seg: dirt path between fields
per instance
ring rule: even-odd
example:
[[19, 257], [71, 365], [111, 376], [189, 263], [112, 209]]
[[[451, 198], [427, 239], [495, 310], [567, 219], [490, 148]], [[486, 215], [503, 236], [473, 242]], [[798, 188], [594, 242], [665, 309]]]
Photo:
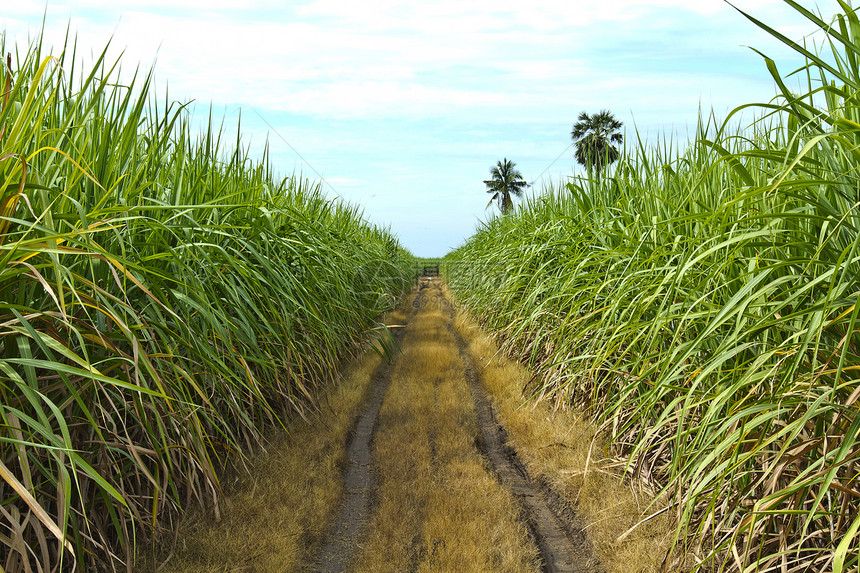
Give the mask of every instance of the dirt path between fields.
[[[336, 518], [318, 555], [313, 571], [320, 573], [333, 573], [345, 571], [351, 563], [354, 551], [364, 534], [372, 514], [376, 480], [373, 468], [372, 441], [379, 415], [390, 381], [392, 368], [399, 354], [396, 348], [391, 348], [392, 362], [382, 361], [373, 374], [371, 385], [348, 439], [346, 469], [344, 475], [344, 495]], [[392, 335], [398, 346], [406, 328], [398, 327], [391, 329]], [[415, 316], [416, 308], [408, 317]]]
[[[519, 507], [518, 515], [526, 524], [532, 540], [538, 547], [542, 563], [538, 566], [545, 572], [575, 573], [600, 571], [599, 565], [593, 556], [581, 525], [569, 507], [546, 485], [532, 480], [507, 440], [506, 432], [498, 422], [488, 395], [480, 382], [473, 358], [453, 323], [454, 312], [443, 295], [438, 279], [421, 280], [406, 327], [397, 329], [396, 339], [400, 344], [416, 316], [441, 308], [446, 319], [443, 327], [449, 348], [462, 362], [462, 380], [471, 395], [477, 424], [477, 434], [473, 436], [473, 446], [478, 448], [498, 481], [513, 497]], [[361, 407], [347, 446], [347, 461], [344, 475], [345, 491], [335, 520], [314, 562], [313, 571], [328, 573], [351, 570], [373, 526], [373, 516], [379, 502], [378, 461], [374, 461], [374, 443], [381, 424], [380, 417], [395, 365], [382, 362], [374, 374], [372, 384]], [[435, 437], [432, 429], [427, 436], [431, 460], [437, 460]], [[415, 554], [433, 569], [433, 554], [421, 556], [420, 551]], [[438, 403], [438, 381], [433, 387], [433, 401]], [[413, 570], [426, 570], [416, 562], [409, 567]], [[408, 524], [421, 532], [423, 524]], [[437, 480], [436, 475], [426, 475], [427, 480]], [[432, 554], [438, 549], [438, 541], [432, 547]], [[409, 448], [404, 448], [404, 456], [410, 456]], [[405, 346], [403, 360], [409, 359]]]
[[518, 499], [526, 511], [526, 519], [539, 547], [543, 562], [543, 570], [549, 573], [593, 573], [599, 570], [599, 565], [593, 557], [581, 523], [566, 503], [545, 484], [540, 484], [532, 480], [524, 466], [519, 462], [516, 451], [508, 444], [506, 431], [498, 422], [488, 396], [479, 381], [473, 359], [459, 333], [449, 324], [451, 330], [455, 337], [472, 395], [483, 438], [482, 448], [492, 464], [498, 478]]

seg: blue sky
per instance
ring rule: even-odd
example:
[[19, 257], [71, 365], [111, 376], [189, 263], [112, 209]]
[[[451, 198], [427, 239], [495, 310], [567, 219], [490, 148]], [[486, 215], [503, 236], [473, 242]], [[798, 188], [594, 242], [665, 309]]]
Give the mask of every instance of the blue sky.
[[[9, 42], [25, 43], [38, 33], [46, 13], [46, 40], [59, 48], [68, 25], [82, 47], [98, 52], [110, 40], [126, 71], [155, 64], [156, 90], [180, 101], [195, 100], [196, 116], [204, 120], [210, 104], [233, 127], [241, 109], [245, 143], [258, 150], [268, 135], [275, 171], [286, 176], [296, 171], [314, 179], [316, 170], [328, 181], [326, 192], [361, 206], [367, 218], [396, 232], [405, 246], [418, 256], [440, 256], [462, 243], [482, 220], [493, 215], [483, 183], [491, 167], [502, 158], [512, 159], [528, 181], [557, 182], [580, 171], [569, 148], [571, 128], [579, 113], [610, 109], [625, 125], [630, 139], [634, 125], [646, 140], [665, 133], [684, 143], [695, 126], [700, 106], [722, 117], [738, 105], [771, 99], [775, 89], [761, 59], [747, 46], [753, 46], [774, 57], [787, 72], [802, 61], [721, 0], [587, 0], [438, 0], [421, 2], [317, 0], [292, 1], [160, 0], [151, 1], [55, 0], [19, 0], [3, 7], [0, 22]], [[815, 29], [780, 0], [738, 0], [734, 4], [798, 41]], [[837, 0], [803, 3], [828, 17], [836, 11]]]

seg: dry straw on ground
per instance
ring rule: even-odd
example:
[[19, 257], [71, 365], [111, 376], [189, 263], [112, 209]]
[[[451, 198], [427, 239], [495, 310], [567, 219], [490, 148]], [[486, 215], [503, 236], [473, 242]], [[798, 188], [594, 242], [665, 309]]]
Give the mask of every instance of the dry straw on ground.
[[[534, 478], [545, 481], [572, 507], [583, 522], [594, 551], [608, 573], [655, 573], [660, 572], [674, 533], [673, 513], [665, 512], [634, 527], [649, 516], [663, 508], [643, 486], [630, 483], [609, 468], [611, 464], [604, 452], [604, 444], [594, 426], [570, 409], [552, 409], [547, 402], [527, 403], [526, 389], [533, 375], [519, 364], [507, 359], [488, 335], [477, 327], [464, 313], [459, 313], [455, 325], [466, 342], [478, 368], [480, 379], [492, 396], [501, 424], [505, 427], [511, 444]], [[684, 570], [679, 564], [670, 562], [670, 570]]]
[[[526, 526], [521, 507], [494, 475], [481, 449], [477, 418], [453, 332], [448, 329], [448, 309], [427, 308], [412, 317], [401, 341], [402, 352], [394, 366], [374, 439], [375, 505], [365, 538], [356, 546], [351, 571], [515, 571], [540, 571], [538, 550]], [[298, 422], [253, 463], [251, 476], [236, 480], [224, 502], [221, 522], [192, 516], [182, 527], [175, 550], [163, 570], [168, 573], [213, 573], [217, 571], [305, 570], [310, 567], [336, 513], [342, 495], [346, 440], [381, 357], [371, 352], [348, 368], [342, 382], [330, 392], [322, 417], [310, 423]], [[602, 446], [593, 428], [569, 411], [551, 410], [545, 404], [523, 405], [523, 389], [531, 377], [521, 366], [502, 357], [489, 337], [461, 315], [454, 322], [477, 366], [480, 381], [489, 393], [512, 444], [533, 477], [543, 479], [580, 514], [590, 540], [607, 573], [658, 572], [674, 527], [665, 513], [628, 531], [651, 512], [646, 493], [636, 491], [607, 469]], [[408, 296], [387, 323], [403, 324], [413, 297]], [[152, 556], [143, 556], [139, 562], [143, 570], [154, 570]]]
[[364, 549], [356, 566], [355, 571], [459, 571], [464, 572], [505, 571], [515, 572], [538, 571], [538, 555], [512, 496], [493, 477], [476, 443], [479, 432], [471, 398], [456, 345], [441, 311], [437, 309], [417, 314], [404, 338], [403, 355], [394, 371], [388, 396], [381, 412], [374, 459], [379, 473], [379, 504]]
[[[299, 570], [313, 560], [315, 550], [321, 542], [337, 509], [343, 489], [342, 476], [346, 439], [373, 374], [381, 359], [377, 353], [369, 352], [344, 369], [344, 377], [327, 394], [320, 415], [310, 422], [299, 420], [290, 429], [289, 435], [281, 434], [271, 440], [267, 452], [256, 457], [249, 475], [242, 476], [231, 485], [222, 506], [222, 521], [214, 522], [211, 517], [195, 514], [189, 518], [178, 533], [176, 547], [169, 553], [164, 547], [158, 555], [142, 555], [138, 562], [140, 570], [154, 570], [157, 561], [168, 560], [162, 570], [166, 573], [212, 573], [226, 571], [286, 571]], [[402, 303], [385, 321], [391, 325], [402, 324], [409, 308]]]

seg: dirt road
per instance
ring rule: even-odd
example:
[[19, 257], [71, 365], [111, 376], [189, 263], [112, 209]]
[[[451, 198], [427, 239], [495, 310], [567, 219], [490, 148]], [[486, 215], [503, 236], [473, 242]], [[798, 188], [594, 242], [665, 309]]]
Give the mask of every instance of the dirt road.
[[[266, 451], [251, 461], [250, 471], [224, 477], [220, 522], [194, 511], [177, 531], [173, 545], [157, 547], [139, 556], [137, 569], [177, 573], [314, 571], [319, 573], [352, 572], [594, 572], [602, 572], [568, 503], [572, 491], [557, 496], [544, 477], [536, 482], [519, 458], [532, 464], [539, 458], [563, 468], [581, 467], [557, 456], [583, 455], [570, 434], [584, 432], [568, 422], [551, 422], [551, 413], [520, 410], [522, 380], [516, 383], [475, 329], [467, 326], [445, 297], [439, 279], [424, 279], [385, 321], [397, 344], [391, 344], [390, 361], [369, 351], [344, 370], [342, 380], [328, 390], [316, 419], [298, 420], [280, 437], [274, 434]], [[533, 444], [522, 443], [519, 457], [501, 423], [503, 418], [519, 441], [529, 432]], [[560, 483], [569, 488], [575, 482], [568, 476]]]
[[[404, 326], [395, 330], [402, 353], [397, 353], [394, 365], [380, 362], [351, 434], [344, 477], [345, 491], [335, 519], [311, 569], [318, 572], [403, 570], [592, 572], [599, 570], [573, 512], [548, 488], [533, 481], [508, 443], [505, 431], [496, 420], [491, 400], [481, 383], [473, 358], [453, 323], [454, 313], [437, 280], [423, 278]], [[464, 538], [475, 532], [480, 532], [472, 542], [480, 546], [464, 548]]]

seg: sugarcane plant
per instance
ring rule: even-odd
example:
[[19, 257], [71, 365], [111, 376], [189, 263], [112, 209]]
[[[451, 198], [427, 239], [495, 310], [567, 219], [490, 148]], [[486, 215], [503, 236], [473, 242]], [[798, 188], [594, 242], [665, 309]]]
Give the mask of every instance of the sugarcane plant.
[[338, 364], [378, 331], [377, 318], [412, 281], [412, 258], [389, 231], [365, 222], [356, 207], [325, 197], [320, 186], [299, 176], [276, 178], [265, 150], [260, 158], [243, 149], [238, 129], [231, 149], [227, 134], [212, 121], [200, 132], [185, 105], [152, 94], [152, 72], [126, 74], [102, 52], [83, 76], [73, 42], [54, 57], [43, 57], [39, 41], [16, 59], [7, 58], [0, 124], [0, 553], [0, 567], [7, 572], [130, 567], [142, 540], [156, 542], [190, 503], [218, 511], [220, 471], [243, 460], [272, 428], [283, 426], [293, 417], [313, 415], [321, 390], [335, 379]]
[[[534, 397], [576, 405], [605, 427], [629, 473], [660, 491], [677, 518], [676, 540], [662, 562], [670, 569], [690, 557], [695, 569], [741, 571], [854, 571], [858, 566], [860, 419], [858, 415], [860, 346], [858, 323], [860, 283], [860, 181], [856, 167], [860, 158], [860, 20], [849, 4], [829, 22], [794, 1], [786, 0], [827, 38], [828, 55], [817, 54], [749, 15], [751, 21], [802, 54], [808, 84], [804, 94], [791, 90], [772, 59], [764, 61], [779, 90], [774, 101], [739, 108], [736, 113], [756, 107], [761, 118], [749, 129], [734, 128], [733, 115], [721, 122], [704, 115], [692, 142], [683, 150], [670, 140], [635, 146], [623, 153], [607, 185], [593, 186], [579, 179], [546, 190], [511, 216], [489, 221], [443, 265], [459, 300], [502, 336], [507, 352], [523, 359], [541, 375]], [[482, 272], [463, 272], [467, 261], [481, 261]]]

